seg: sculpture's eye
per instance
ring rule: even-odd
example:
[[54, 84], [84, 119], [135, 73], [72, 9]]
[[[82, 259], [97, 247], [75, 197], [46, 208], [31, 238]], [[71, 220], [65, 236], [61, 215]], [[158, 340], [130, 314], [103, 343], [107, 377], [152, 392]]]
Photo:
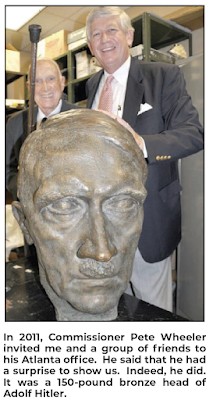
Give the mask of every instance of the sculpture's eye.
[[110, 213], [128, 213], [137, 209], [140, 204], [138, 200], [135, 198], [131, 196], [127, 195], [119, 195], [111, 198], [106, 201], [103, 206], [103, 210]]
[[61, 214], [63, 215], [76, 213], [82, 210], [84, 204], [80, 199], [71, 197], [66, 197], [57, 200], [50, 204], [45, 207], [45, 209], [54, 214]]

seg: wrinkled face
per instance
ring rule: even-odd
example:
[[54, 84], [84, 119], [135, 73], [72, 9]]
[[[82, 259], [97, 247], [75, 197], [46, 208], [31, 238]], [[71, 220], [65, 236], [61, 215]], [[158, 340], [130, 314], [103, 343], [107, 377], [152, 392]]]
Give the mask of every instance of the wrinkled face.
[[41, 61], [43, 62], [38, 62], [36, 70], [35, 89], [35, 101], [39, 108], [42, 110], [44, 114], [48, 116], [57, 106], [61, 97], [64, 87], [64, 77], [61, 76], [58, 71], [54, 64], [50, 63], [47, 61]]
[[143, 203], [145, 195], [140, 168], [136, 169], [135, 163], [120, 149], [95, 137], [91, 143], [80, 139], [72, 144], [72, 148], [52, 154], [47, 154], [35, 165], [34, 178], [39, 183], [36, 192], [32, 194], [32, 200], [27, 206], [25, 212], [28, 222], [28, 229], [36, 247], [40, 266], [46, 271], [47, 279], [55, 292], [78, 310], [89, 313], [98, 313], [107, 311], [116, 306], [129, 281], [131, 275], [134, 256], [142, 226], [143, 216]]
[[100, 64], [108, 73], [112, 73], [116, 71], [127, 59], [129, 55], [129, 46], [131, 46], [133, 39], [133, 31], [124, 32], [121, 28], [119, 18], [115, 16], [111, 17], [105, 16], [94, 20], [91, 26], [91, 37], [89, 43], [88, 43], [92, 54], [96, 57]]

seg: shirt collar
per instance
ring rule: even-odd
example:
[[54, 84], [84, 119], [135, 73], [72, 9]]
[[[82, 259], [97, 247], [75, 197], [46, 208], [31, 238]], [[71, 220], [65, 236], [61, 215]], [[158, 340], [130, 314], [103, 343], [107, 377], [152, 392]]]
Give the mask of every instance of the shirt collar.
[[57, 114], [60, 113], [62, 105], [62, 100], [61, 98], [56, 108], [48, 115], [45, 115], [38, 107], [37, 122], [39, 122], [45, 117], [49, 117]]
[[[127, 80], [130, 66], [131, 61], [131, 57], [129, 56], [125, 62], [121, 65], [121, 67], [116, 70], [113, 74], [114, 78], [120, 83], [123, 85], [125, 85]], [[105, 71], [104, 74], [106, 79], [109, 74]]]

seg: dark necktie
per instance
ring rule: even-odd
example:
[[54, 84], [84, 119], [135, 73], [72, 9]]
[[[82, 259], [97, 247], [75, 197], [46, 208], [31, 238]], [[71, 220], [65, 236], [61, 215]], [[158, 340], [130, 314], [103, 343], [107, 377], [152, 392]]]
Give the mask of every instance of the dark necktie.
[[48, 118], [44, 117], [39, 121], [37, 123], [35, 129], [39, 129], [43, 127], [43, 125], [47, 119]]
[[41, 121], [37, 124], [37, 129], [43, 128], [47, 119], [47, 117], [43, 117]]

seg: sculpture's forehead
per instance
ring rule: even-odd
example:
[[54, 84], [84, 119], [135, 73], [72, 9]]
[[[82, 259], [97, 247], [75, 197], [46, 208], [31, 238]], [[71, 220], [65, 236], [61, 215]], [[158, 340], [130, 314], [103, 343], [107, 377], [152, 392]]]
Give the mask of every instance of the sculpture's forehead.
[[105, 138], [96, 137], [95, 135], [87, 135], [89, 136], [76, 138], [71, 140], [66, 139], [62, 147], [60, 142], [64, 138], [54, 138], [54, 140], [48, 143], [48, 141], [44, 141], [39, 150], [32, 152], [31, 156], [28, 160], [30, 169], [37, 170], [41, 175], [45, 174], [46, 168], [49, 172], [59, 168], [63, 168], [75, 171], [77, 165], [84, 165], [85, 172], [95, 169], [100, 173], [104, 170], [106, 174], [108, 170], [115, 168], [124, 168], [125, 166], [132, 170], [134, 158], [132, 154], [124, 149], [120, 146]]
[[99, 141], [97, 146], [87, 142], [84, 147], [78, 145], [68, 149], [51, 151], [47, 151], [43, 157], [40, 157], [39, 161], [35, 163], [32, 172], [34, 180], [41, 182], [51, 179], [52, 181], [63, 180], [63, 176], [65, 177], [76, 178], [80, 181], [92, 186], [99, 185], [112, 185], [132, 179], [141, 181], [141, 172], [140, 168], [136, 168], [130, 157], [119, 148], [112, 146], [107, 146], [102, 142]]

